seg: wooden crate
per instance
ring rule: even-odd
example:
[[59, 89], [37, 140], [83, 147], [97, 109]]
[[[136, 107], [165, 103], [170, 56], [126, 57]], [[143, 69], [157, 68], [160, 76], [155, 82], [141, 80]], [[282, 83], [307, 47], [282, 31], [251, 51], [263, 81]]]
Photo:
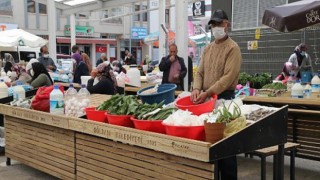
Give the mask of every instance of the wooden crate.
[[158, 179], [164, 179], [169, 180], [182, 179], [186, 179], [190, 180], [195, 179], [213, 179], [213, 170], [214, 166], [213, 164], [176, 156], [145, 148], [121, 143], [106, 139], [80, 133], [76, 133], [76, 159], [77, 179]]
[[74, 131], [64, 129], [37, 123], [6, 115], [5, 117], [6, 141], [6, 156], [12, 159], [17, 160], [27, 165], [52, 175], [61, 179], [75, 179], [75, 135]]

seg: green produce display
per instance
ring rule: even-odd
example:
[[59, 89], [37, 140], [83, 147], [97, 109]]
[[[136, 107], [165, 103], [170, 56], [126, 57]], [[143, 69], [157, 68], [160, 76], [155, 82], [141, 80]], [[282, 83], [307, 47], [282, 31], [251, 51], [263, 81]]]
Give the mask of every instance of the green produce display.
[[135, 117], [140, 120], [163, 120], [167, 118], [170, 115], [178, 109], [174, 108], [162, 108], [164, 101], [158, 104], [155, 103], [150, 105], [151, 104], [140, 104], [137, 110], [134, 114]]
[[261, 73], [253, 75], [248, 74], [244, 72], [241, 72], [240, 74], [238, 83], [244, 86], [245, 86], [247, 82], [250, 82], [250, 87], [252, 88], [259, 89], [263, 87], [263, 86], [272, 82], [272, 74], [270, 73]]
[[122, 115], [133, 115], [136, 111], [138, 109], [139, 103], [137, 97], [132, 95], [121, 95], [118, 94], [114, 95], [108, 100], [103, 103], [99, 106], [98, 105], [97, 110], [104, 110], [108, 111], [109, 114]]
[[267, 84], [262, 87], [262, 89], [273, 89], [278, 90], [283, 89], [287, 89], [287, 87], [281, 83], [269, 83], [271, 84]]

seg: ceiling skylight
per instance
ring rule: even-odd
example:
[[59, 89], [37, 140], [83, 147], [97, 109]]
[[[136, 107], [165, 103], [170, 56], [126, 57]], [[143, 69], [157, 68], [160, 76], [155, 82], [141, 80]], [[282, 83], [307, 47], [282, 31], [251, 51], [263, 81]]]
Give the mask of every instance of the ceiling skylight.
[[63, 2], [64, 4], [72, 6], [82, 4], [92, 2], [97, 0], [73, 0], [71, 1]]

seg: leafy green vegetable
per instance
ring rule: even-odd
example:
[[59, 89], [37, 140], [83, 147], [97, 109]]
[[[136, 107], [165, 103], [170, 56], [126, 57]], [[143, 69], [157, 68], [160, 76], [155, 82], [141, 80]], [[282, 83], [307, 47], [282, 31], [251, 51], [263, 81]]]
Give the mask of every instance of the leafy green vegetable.
[[[218, 113], [221, 115], [217, 118], [216, 122], [219, 123], [228, 123], [240, 117], [241, 115], [241, 110], [239, 106], [238, 106], [233, 100], [227, 108], [225, 104], [223, 101], [223, 106], [222, 110], [220, 109], [215, 111], [214, 113]], [[235, 104], [235, 106], [232, 113], [229, 112], [229, 110], [232, 104]]]
[[269, 83], [271, 84], [267, 84], [262, 87], [262, 89], [273, 89], [278, 90], [283, 89], [287, 89], [287, 87], [281, 83]]
[[132, 95], [121, 95], [118, 94], [114, 95], [108, 100], [103, 103], [99, 106], [98, 105], [97, 110], [104, 110], [109, 111], [107, 112], [111, 114], [122, 115], [133, 115], [136, 111], [139, 105], [137, 97]]

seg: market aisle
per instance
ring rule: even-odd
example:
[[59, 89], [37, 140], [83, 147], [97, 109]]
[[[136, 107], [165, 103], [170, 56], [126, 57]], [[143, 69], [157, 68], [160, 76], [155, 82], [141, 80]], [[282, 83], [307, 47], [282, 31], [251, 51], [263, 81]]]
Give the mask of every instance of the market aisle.
[[[8, 167], [5, 166], [6, 157], [2, 155], [0, 158], [0, 180], [56, 180], [56, 178], [27, 166], [13, 160], [12, 166]], [[246, 158], [242, 156], [238, 156], [238, 174], [239, 180], [260, 180], [260, 161], [255, 157], [254, 159]], [[305, 160], [296, 157], [296, 178], [297, 180], [301, 179], [306, 180], [318, 180], [320, 176], [320, 162]], [[272, 179], [272, 163], [271, 158], [267, 158], [267, 179]], [[289, 179], [289, 159], [287, 156], [285, 159], [285, 179]]]

